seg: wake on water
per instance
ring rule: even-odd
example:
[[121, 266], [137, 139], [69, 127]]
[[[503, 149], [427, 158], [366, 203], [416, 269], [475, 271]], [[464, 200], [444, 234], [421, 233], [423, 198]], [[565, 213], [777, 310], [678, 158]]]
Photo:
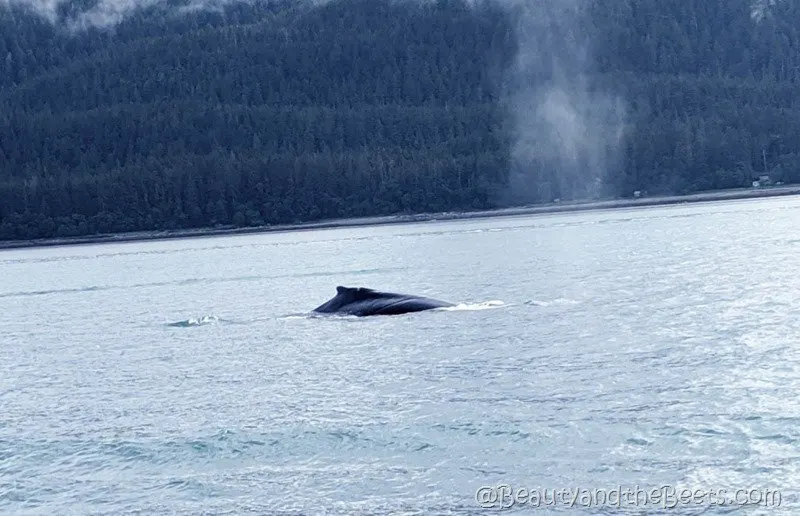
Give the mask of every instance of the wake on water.
[[551, 301], [533, 300], [527, 301], [523, 304], [528, 305], [545, 307], [552, 306], [564, 306], [575, 305], [579, 304], [579, 301], [563, 298], [558, 298]]
[[[258, 318], [247, 321], [238, 321], [219, 318], [213, 315], [207, 315], [197, 318], [193, 318], [166, 324], [166, 326], [180, 328], [199, 327], [217, 323], [246, 325], [272, 319], [283, 320], [333, 319], [368, 320], [368, 318], [344, 314], [333, 314], [310, 312], [288, 314], [277, 317]], [[425, 312], [444, 312], [477, 311], [512, 307], [501, 300], [491, 300], [477, 303], [461, 303], [448, 307], [442, 307], [425, 310]], [[528, 300], [521, 304], [526, 306], [543, 307], [572, 306], [581, 303], [574, 299], [558, 298], [549, 301], [539, 300]]]
[[[258, 318], [247, 321], [238, 321], [219, 318], [213, 315], [207, 315], [197, 318], [191, 318], [166, 324], [166, 326], [180, 328], [199, 327], [217, 323], [245, 325], [272, 319], [285, 320], [330, 319], [342, 319], [363, 320], [368, 318], [344, 314], [333, 314], [309, 312], [289, 314], [277, 317]], [[448, 307], [433, 308], [424, 312], [442, 312], [477, 311], [512, 307], [501, 300], [490, 300], [476, 303], [461, 303]], [[538, 300], [525, 301], [522, 305], [538, 307], [567, 306], [578, 305], [579, 301], [563, 298], [559, 298], [550, 301]]]
[[484, 310], [502, 307], [506, 304], [500, 300], [491, 300], [489, 301], [470, 304], [466, 303], [456, 304], [455, 306], [438, 308], [434, 309], [436, 311], [471, 311]]
[[[235, 324], [248, 324], [266, 319], [258, 319], [246, 322], [241, 322], [219, 318], [213, 315], [206, 315], [198, 318], [192, 318], [166, 324], [170, 327], [185, 328], [203, 326], [216, 323]], [[449, 307], [434, 308], [426, 311], [472, 311], [485, 310], [499, 308], [506, 306], [504, 302], [500, 300], [492, 300], [488, 301], [475, 303], [462, 303]], [[319, 318], [332, 318], [330, 317], [342, 318], [363, 319], [362, 317], [338, 314], [326, 314], [311, 312], [301, 313], [290, 314], [275, 318], [282, 320], [308, 319]]]

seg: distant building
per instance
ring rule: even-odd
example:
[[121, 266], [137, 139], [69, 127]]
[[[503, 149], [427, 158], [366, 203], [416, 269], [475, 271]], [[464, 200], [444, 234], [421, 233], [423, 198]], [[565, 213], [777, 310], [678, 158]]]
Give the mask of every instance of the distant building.
[[758, 179], [753, 181], [752, 184], [753, 188], [757, 188], [766, 186], [770, 186], [773, 184], [769, 175], [761, 175]]

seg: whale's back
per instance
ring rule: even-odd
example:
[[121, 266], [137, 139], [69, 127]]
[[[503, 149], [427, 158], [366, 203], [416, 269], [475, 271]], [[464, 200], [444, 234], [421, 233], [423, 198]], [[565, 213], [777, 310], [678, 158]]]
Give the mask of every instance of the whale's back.
[[426, 310], [443, 307], [453, 306], [453, 303], [423, 297], [404, 294], [377, 291], [372, 289], [361, 287], [356, 288], [337, 286], [337, 293], [335, 297], [313, 310], [320, 313], [338, 313], [361, 316], [372, 315], [395, 315]]

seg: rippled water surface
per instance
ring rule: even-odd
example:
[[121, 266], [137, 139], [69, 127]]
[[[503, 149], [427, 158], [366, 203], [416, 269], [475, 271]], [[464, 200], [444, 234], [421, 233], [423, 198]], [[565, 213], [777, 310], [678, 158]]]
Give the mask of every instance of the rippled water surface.
[[[752, 507], [754, 513], [797, 513], [800, 503], [800, 198], [786, 198], [639, 209], [183, 240], [0, 251], [0, 514], [482, 514], [475, 490], [500, 483], [533, 489], [687, 486], [693, 489], [779, 489], [781, 507]], [[311, 318], [306, 313], [334, 295], [337, 284], [427, 295], [461, 304], [460, 309], [375, 318]], [[724, 512], [708, 505], [678, 505], [679, 512]], [[592, 507], [588, 512], [611, 512], [609, 507]]]

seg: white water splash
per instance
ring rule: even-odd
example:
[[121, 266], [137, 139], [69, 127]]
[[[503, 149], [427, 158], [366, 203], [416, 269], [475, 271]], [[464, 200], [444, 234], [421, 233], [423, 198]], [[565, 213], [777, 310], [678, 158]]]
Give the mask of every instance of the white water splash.
[[206, 315], [199, 318], [190, 318], [186, 320], [176, 322], [168, 324], [168, 326], [177, 327], [186, 327], [201, 326], [214, 323], [219, 320], [216, 316], [212, 315]]

